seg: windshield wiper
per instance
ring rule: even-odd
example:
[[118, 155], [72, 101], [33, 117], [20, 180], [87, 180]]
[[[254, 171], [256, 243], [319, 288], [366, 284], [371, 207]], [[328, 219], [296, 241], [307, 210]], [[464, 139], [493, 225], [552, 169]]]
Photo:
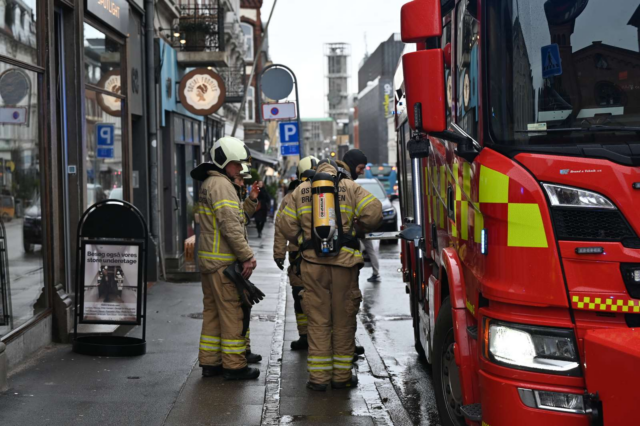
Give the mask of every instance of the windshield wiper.
[[592, 126], [585, 127], [565, 128], [558, 128], [542, 130], [516, 130], [515, 133], [533, 133], [576, 132], [596, 132], [617, 131], [640, 132], [640, 127], [613, 126], [596, 125]]

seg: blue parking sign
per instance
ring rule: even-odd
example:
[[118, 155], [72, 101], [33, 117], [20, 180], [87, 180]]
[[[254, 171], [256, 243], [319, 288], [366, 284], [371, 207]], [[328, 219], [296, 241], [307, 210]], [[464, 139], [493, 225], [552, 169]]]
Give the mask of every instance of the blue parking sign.
[[97, 149], [96, 156], [97, 158], [106, 159], [113, 159], [114, 157], [114, 148], [110, 147], [98, 147]]
[[289, 156], [300, 155], [300, 151], [299, 144], [297, 143], [293, 143], [291, 144], [281, 144], [281, 155], [284, 156]]
[[96, 136], [97, 146], [113, 147], [115, 140], [115, 125], [112, 123], [96, 123]]
[[558, 43], [550, 45], [544, 46], [541, 48], [542, 66], [542, 73], [543, 79], [545, 79], [562, 74], [562, 66]]
[[295, 143], [299, 143], [299, 129], [298, 122], [283, 122], [279, 124], [280, 138], [281, 143], [286, 144]]

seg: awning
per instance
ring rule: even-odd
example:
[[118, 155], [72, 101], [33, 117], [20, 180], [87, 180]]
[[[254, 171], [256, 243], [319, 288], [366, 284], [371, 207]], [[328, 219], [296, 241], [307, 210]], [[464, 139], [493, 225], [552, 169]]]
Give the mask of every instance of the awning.
[[279, 164], [278, 160], [265, 154], [256, 151], [249, 148], [247, 148], [250, 154], [253, 161], [264, 164], [277, 169]]

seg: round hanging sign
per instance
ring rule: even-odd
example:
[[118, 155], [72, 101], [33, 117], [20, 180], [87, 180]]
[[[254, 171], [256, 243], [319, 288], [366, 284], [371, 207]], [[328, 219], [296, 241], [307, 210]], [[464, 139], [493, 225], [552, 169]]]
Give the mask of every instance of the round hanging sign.
[[225, 101], [226, 95], [226, 87], [220, 75], [208, 69], [195, 69], [186, 74], [181, 80], [179, 88], [179, 98], [184, 108], [195, 115], [206, 116], [216, 112], [222, 106]]
[[[106, 95], [98, 92], [97, 99], [98, 103], [102, 110], [111, 116], [120, 117], [122, 110], [122, 99], [117, 97]], [[113, 93], [122, 94], [120, 70], [118, 69], [114, 69], [104, 74], [98, 83], [98, 87]]]
[[29, 93], [30, 89], [30, 81], [23, 71], [15, 69], [9, 69], [0, 75], [0, 95], [5, 105], [14, 106], [18, 105]]

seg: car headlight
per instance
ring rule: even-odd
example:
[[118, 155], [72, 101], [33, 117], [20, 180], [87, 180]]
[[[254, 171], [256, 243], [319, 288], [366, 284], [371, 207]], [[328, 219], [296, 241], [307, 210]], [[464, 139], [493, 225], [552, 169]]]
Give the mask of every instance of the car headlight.
[[383, 211], [383, 216], [386, 217], [390, 217], [395, 215], [396, 213], [395, 209], [391, 208], [393, 209], [388, 209]]
[[583, 189], [553, 184], [544, 183], [542, 184], [548, 195], [552, 206], [557, 207], [572, 207], [595, 208], [616, 210], [615, 206], [612, 202], [602, 195], [595, 192], [589, 191]]
[[484, 318], [484, 357], [499, 365], [525, 370], [572, 376], [577, 376], [581, 375], [573, 330], [511, 323]]

